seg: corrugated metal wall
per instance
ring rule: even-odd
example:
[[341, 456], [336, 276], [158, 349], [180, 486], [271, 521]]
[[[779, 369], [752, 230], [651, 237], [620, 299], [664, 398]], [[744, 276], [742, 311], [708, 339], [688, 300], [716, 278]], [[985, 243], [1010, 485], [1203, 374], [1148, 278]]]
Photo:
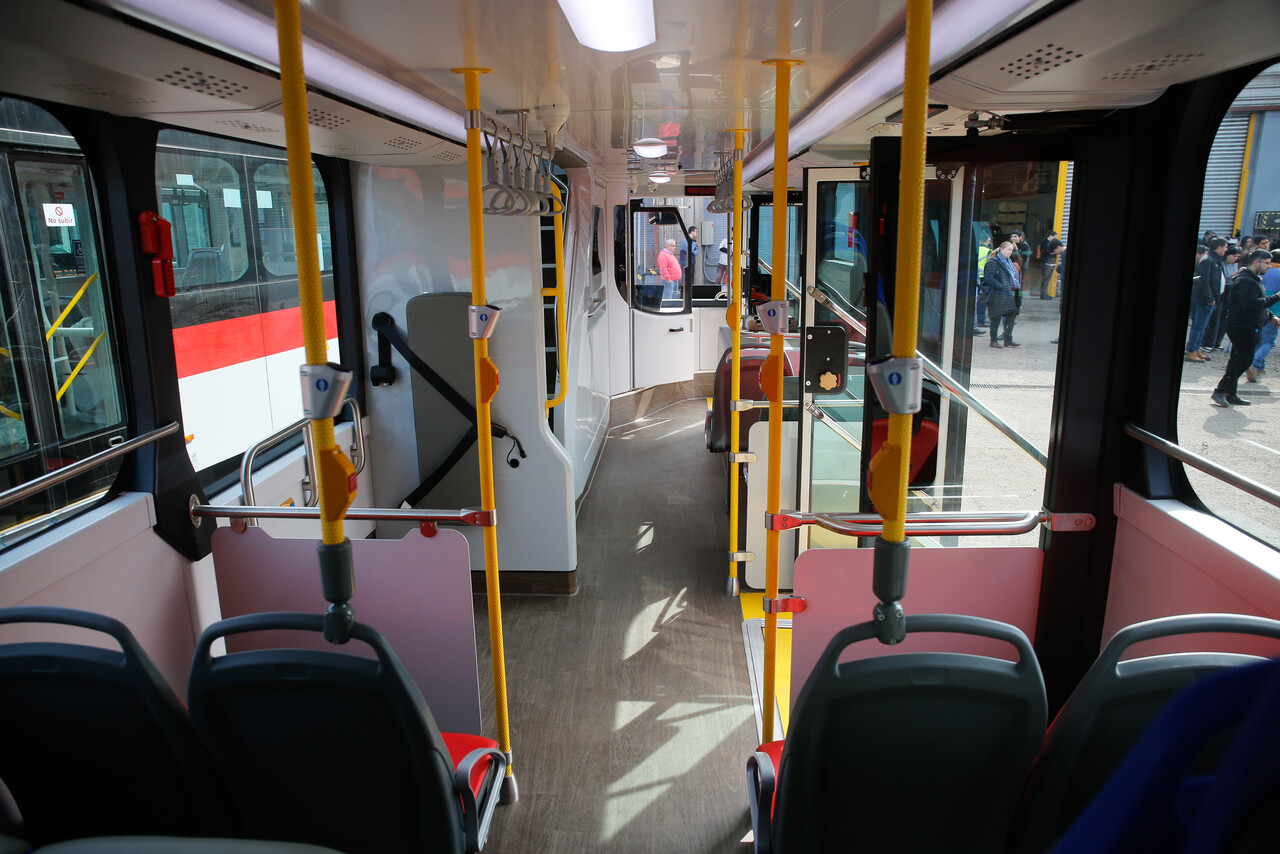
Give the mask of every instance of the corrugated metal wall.
[[1212, 146], [1206, 171], [1205, 186], [1198, 236], [1212, 229], [1222, 237], [1233, 233], [1249, 120], [1249, 113], [1228, 113], [1219, 127]]

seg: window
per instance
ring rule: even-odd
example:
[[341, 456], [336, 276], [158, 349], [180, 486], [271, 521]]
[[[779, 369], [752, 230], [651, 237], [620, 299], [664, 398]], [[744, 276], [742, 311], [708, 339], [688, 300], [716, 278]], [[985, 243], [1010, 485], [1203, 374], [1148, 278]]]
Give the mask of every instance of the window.
[[[297, 276], [297, 246], [287, 165], [284, 151], [168, 129], [160, 134], [156, 163], [156, 191], [162, 215], [173, 223], [177, 292], [170, 304], [184, 426], [191, 458], [205, 488], [217, 488], [238, 469], [239, 458], [250, 445], [302, 418], [298, 367], [305, 361]], [[317, 230], [312, 239], [319, 252], [330, 360], [338, 361], [336, 312], [333, 305], [332, 244], [327, 194], [318, 172], [313, 168]]]
[[[128, 432], [109, 281], [101, 259], [96, 207], [86, 166], [71, 135], [47, 113], [31, 104], [0, 98], [0, 209], [4, 219], [0, 235], [0, 298], [5, 320], [0, 339], [0, 488], [11, 488], [95, 454], [120, 441]], [[33, 533], [86, 506], [112, 483], [119, 467], [119, 459], [0, 510], [0, 548]]]
[[[1237, 319], [1229, 312], [1237, 287], [1260, 288], [1262, 294], [1280, 293], [1280, 263], [1262, 267], [1261, 285], [1240, 279], [1248, 254], [1260, 244], [1273, 251], [1280, 241], [1280, 113], [1273, 95], [1280, 84], [1280, 64], [1265, 70], [1239, 93], [1215, 133], [1206, 169], [1204, 197], [1199, 235], [1186, 235], [1187, 272], [1182, 286], [1192, 293], [1179, 395], [1176, 441], [1186, 449], [1273, 489], [1280, 489], [1280, 436], [1269, 404], [1280, 376], [1280, 355], [1275, 348], [1280, 305], [1256, 310]], [[1280, 517], [1274, 507], [1188, 465], [1186, 475], [1198, 498], [1217, 516], [1275, 547], [1280, 547]], [[1233, 349], [1244, 347], [1249, 360], [1233, 383], [1224, 375]], [[1213, 245], [1206, 232], [1230, 242], [1191, 265], [1193, 245]], [[1211, 396], [1216, 389], [1234, 393], [1238, 399], [1254, 405], [1213, 405]]]

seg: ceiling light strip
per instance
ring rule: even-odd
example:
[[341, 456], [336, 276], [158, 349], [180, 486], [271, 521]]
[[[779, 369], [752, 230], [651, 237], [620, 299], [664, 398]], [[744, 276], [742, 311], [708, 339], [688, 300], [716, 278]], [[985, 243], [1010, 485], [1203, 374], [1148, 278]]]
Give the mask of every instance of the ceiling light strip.
[[[814, 108], [792, 124], [789, 136], [788, 155], [804, 150], [876, 106], [901, 93], [906, 41], [900, 38]], [[952, 0], [934, 12], [933, 38], [930, 47], [930, 68], [935, 69], [947, 64], [992, 34], [1001, 30], [1015, 19], [1044, 4], [1048, 0]], [[773, 157], [772, 149], [763, 149], [748, 162], [745, 173], [752, 180], [771, 168]]]
[[[224, 0], [203, 0], [199, 3], [181, 3], [170, 0], [112, 0], [112, 5], [169, 30], [180, 33], [208, 45], [278, 70], [279, 58], [274, 21]], [[308, 82], [336, 95], [350, 99], [438, 134], [460, 141], [466, 136], [462, 117], [408, 89], [390, 81], [330, 49], [304, 39], [303, 52]]]

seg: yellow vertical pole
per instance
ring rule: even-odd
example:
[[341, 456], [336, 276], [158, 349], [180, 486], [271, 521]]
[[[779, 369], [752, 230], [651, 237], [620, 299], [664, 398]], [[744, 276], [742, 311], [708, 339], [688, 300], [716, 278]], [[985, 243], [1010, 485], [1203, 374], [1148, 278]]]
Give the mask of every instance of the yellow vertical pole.
[[[785, 279], [787, 266], [787, 174], [789, 135], [790, 68], [801, 61], [786, 58], [790, 51], [790, 20], [789, 3], [783, 2], [779, 8], [777, 58], [764, 63], [775, 67], [775, 107], [773, 187], [772, 283], [771, 301], [786, 301]], [[770, 353], [761, 369], [762, 387], [769, 402], [769, 470], [766, 512], [770, 515], [780, 511], [784, 337], [775, 333], [771, 338]], [[764, 743], [774, 740], [774, 717], [776, 682], [777, 614], [765, 611], [765, 653], [762, 697], [763, 713], [762, 735]], [[777, 600], [778, 594], [779, 531], [766, 530], [766, 600]]]
[[[1055, 224], [1060, 233], [1058, 238], [1065, 242], [1066, 235], [1062, 228], [1065, 211], [1066, 178], [1069, 161], [1060, 161], [1058, 165], [1058, 173], [1056, 185], [1054, 210]], [[1061, 261], [1061, 255], [1053, 260], [1047, 292], [1050, 297], [1057, 297], [1059, 276], [1059, 268]]]
[[[317, 244], [314, 237], [317, 232], [303, 61], [301, 24], [298, 0], [275, 0], [283, 107], [287, 144], [287, 153], [306, 364], [316, 367], [327, 363], [327, 346]], [[345, 602], [353, 591], [350, 546], [343, 533], [343, 515], [355, 496], [355, 469], [336, 444], [332, 417], [312, 419], [309, 425], [316, 454], [316, 482], [321, 515], [322, 543], [319, 549], [326, 595], [345, 615], [337, 618], [349, 625], [353, 615]], [[341, 591], [331, 598], [330, 591]], [[340, 632], [342, 641], [348, 636]]]
[[746, 49], [747, 18], [746, 0], [738, 0], [733, 48], [732, 74], [734, 88], [735, 127], [730, 130], [734, 135], [732, 235], [729, 248], [731, 295], [726, 314], [726, 321], [732, 335], [731, 399], [733, 406], [730, 413], [731, 432], [730, 445], [730, 558], [728, 592], [735, 597], [740, 592], [739, 563], [736, 559], [739, 549], [738, 533], [739, 521], [738, 515], [740, 464], [735, 460], [740, 448], [740, 414], [736, 406], [741, 394], [741, 342], [742, 308], [741, 253], [743, 230], [742, 184], [743, 180], [743, 148], [747, 130], [743, 128], [745, 117], [741, 107], [743, 100], [742, 57]]
[[[1247, 131], [1245, 150], [1241, 170], [1235, 214], [1233, 220], [1233, 234], [1241, 229], [1246, 192], [1249, 180], [1249, 168], [1255, 135], [1258, 113], [1254, 112], [1250, 114]], [[1244, 234], [1240, 233], [1242, 239]]]
[[[467, 162], [471, 267], [473, 306], [486, 306], [486, 281], [482, 197], [482, 167], [479, 86], [479, 74], [488, 73], [489, 69], [472, 67], [450, 69], [464, 76], [467, 123]], [[496, 720], [499, 747], [507, 756], [509, 761], [500, 801], [510, 804], [519, 798], [513, 770], [508, 714], [496, 525], [491, 524], [483, 529], [486, 579]], [[482, 509], [492, 514], [496, 507], [493, 468], [491, 402], [498, 386], [498, 369], [489, 357], [487, 339], [478, 337], [473, 339], [478, 442]]]
[[554, 232], [554, 255], [556, 267], [556, 286], [552, 289], [542, 289], [543, 296], [553, 296], [556, 300], [557, 336], [557, 365], [559, 377], [559, 388], [554, 397], [546, 402], [546, 409], [549, 410], [563, 403], [567, 395], [568, 348], [565, 285], [564, 237], [563, 220], [566, 211], [559, 186], [552, 182], [552, 192], [555, 198], [561, 202], [559, 213], [553, 214]]
[[742, 270], [739, 261], [743, 230], [742, 213], [743, 149], [745, 129], [733, 128], [734, 140], [732, 236], [730, 242], [729, 268], [731, 280], [731, 294], [726, 314], [726, 321], [732, 336], [731, 394], [732, 407], [730, 414], [731, 431], [730, 448], [730, 547], [729, 592], [734, 596], [739, 593], [738, 538], [738, 516], [740, 465], [736, 457], [740, 449], [740, 413], [736, 407], [741, 395]]
[[[906, 10], [906, 45], [899, 212], [898, 216], [894, 324], [892, 354], [895, 359], [915, 358], [918, 330], [921, 257], [913, 248], [923, 228], [924, 172], [932, 0], [908, 0]], [[912, 414], [890, 411], [888, 435], [883, 446], [870, 463], [870, 496], [883, 520], [882, 534], [876, 538], [873, 573], [873, 589], [879, 600], [873, 612], [878, 623], [881, 642], [896, 643], [905, 634], [905, 620], [899, 599], [905, 596], [909, 542], [904, 537], [912, 421]]]

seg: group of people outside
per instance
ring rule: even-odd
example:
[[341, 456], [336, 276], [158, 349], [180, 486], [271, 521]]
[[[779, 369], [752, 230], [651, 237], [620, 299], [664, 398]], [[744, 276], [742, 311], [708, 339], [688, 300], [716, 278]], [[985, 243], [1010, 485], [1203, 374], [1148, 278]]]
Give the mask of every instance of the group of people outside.
[[1209, 362], [1212, 353], [1220, 350], [1224, 336], [1230, 343], [1230, 354], [1222, 377], [1211, 396], [1211, 404], [1221, 407], [1250, 405], [1237, 393], [1240, 376], [1253, 384], [1266, 374], [1265, 363], [1280, 330], [1280, 312], [1275, 308], [1280, 301], [1280, 249], [1272, 251], [1269, 236], [1257, 235], [1236, 242], [1206, 231], [1203, 243], [1197, 246], [1195, 273], [1192, 284], [1190, 330], [1183, 357], [1190, 362]]
[[[973, 332], [979, 335], [983, 327], [989, 330], [990, 346], [994, 348], [1011, 348], [1022, 346], [1013, 339], [1013, 327], [1021, 308], [1024, 290], [1028, 289], [1027, 274], [1031, 266], [1032, 249], [1022, 230], [1010, 231], [1009, 239], [992, 250], [990, 237], [982, 238], [978, 248], [978, 265], [979, 285]], [[1036, 252], [1041, 269], [1040, 298], [1048, 301], [1061, 292], [1060, 284], [1053, 293], [1054, 276], [1061, 276], [1061, 261], [1066, 248], [1055, 231], [1049, 231]]]

